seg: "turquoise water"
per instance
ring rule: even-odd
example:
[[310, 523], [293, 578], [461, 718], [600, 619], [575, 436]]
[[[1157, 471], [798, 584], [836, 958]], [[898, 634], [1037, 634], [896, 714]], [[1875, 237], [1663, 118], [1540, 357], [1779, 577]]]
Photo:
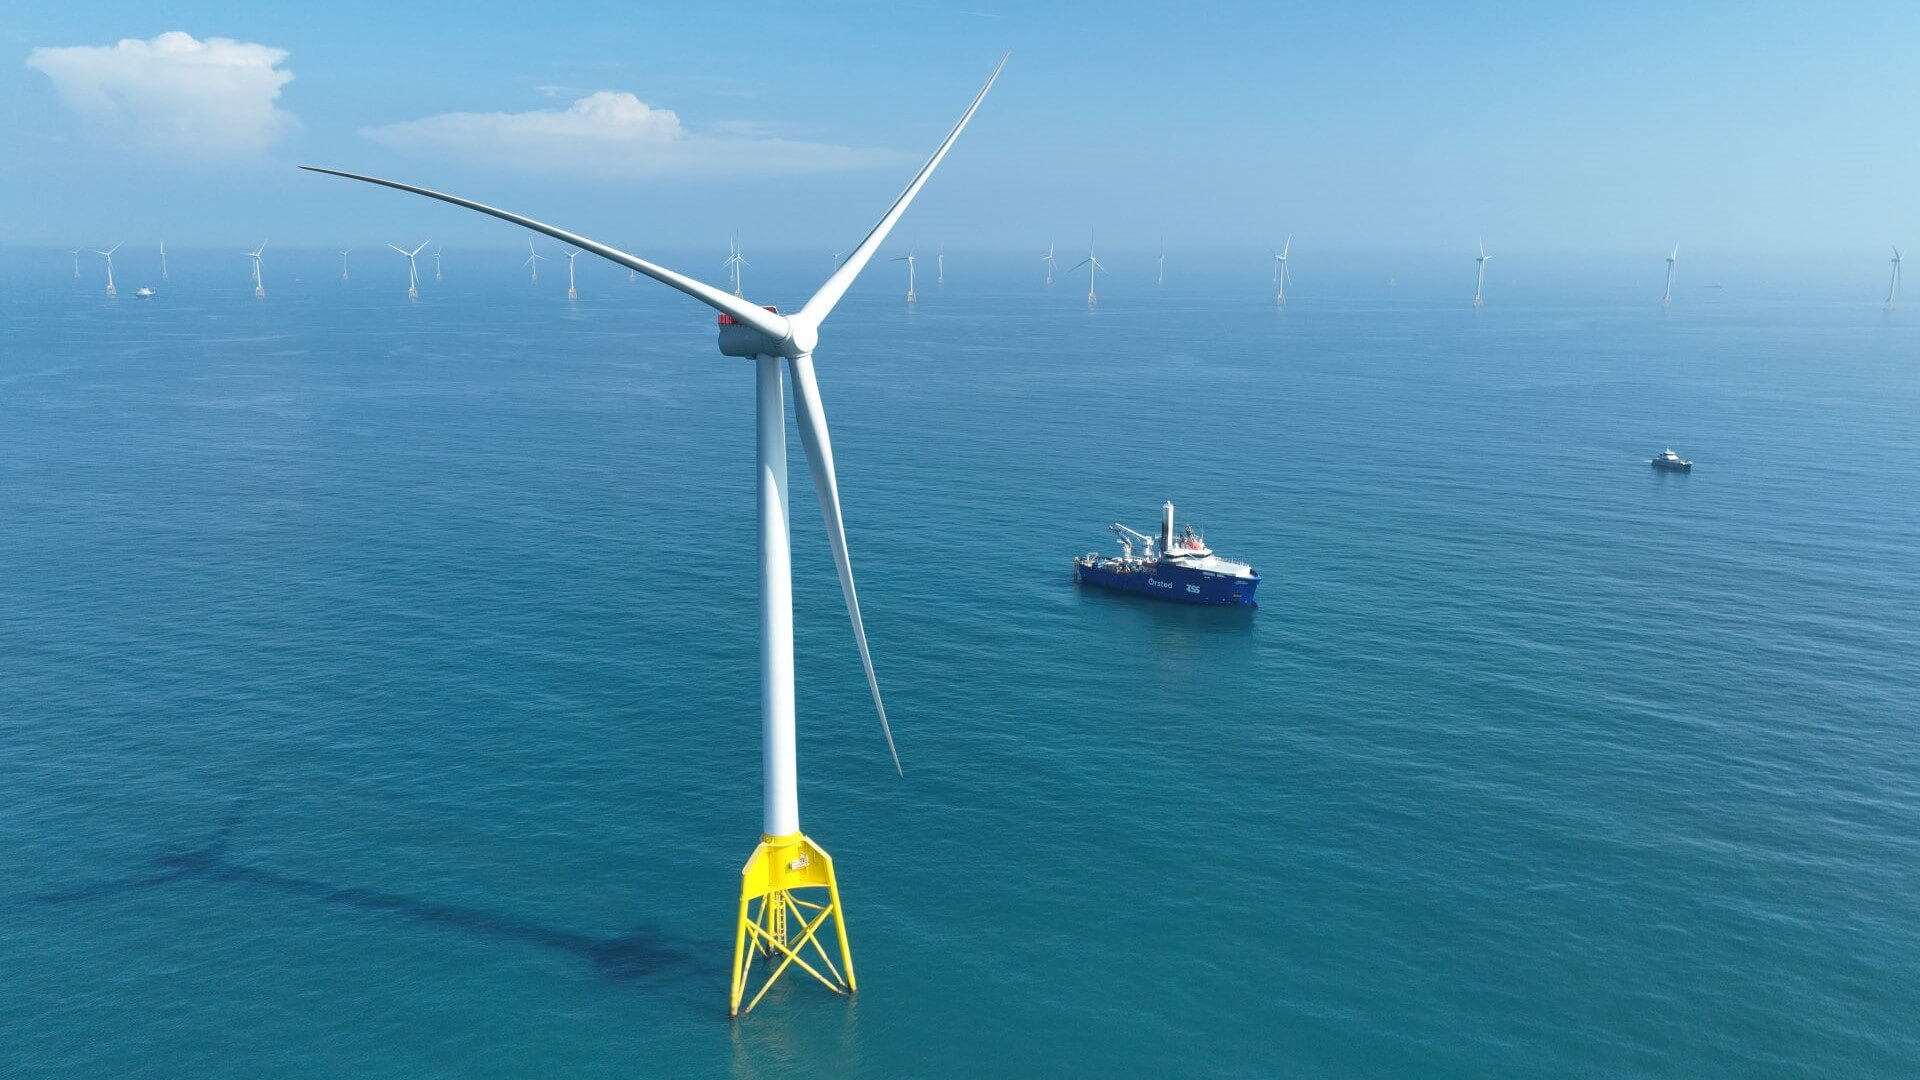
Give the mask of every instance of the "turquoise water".
[[[1, 1072], [38, 1076], [1908, 1076], [1920, 1069], [1920, 561], [1920, 321], [1844, 291], [1798, 300], [1764, 280], [1685, 290], [1670, 313], [1624, 282], [1490, 283], [1489, 307], [1469, 310], [1451, 278], [1351, 274], [1274, 311], [1259, 274], [1150, 289], [1119, 273], [1089, 314], [1079, 285], [1032, 285], [1033, 260], [959, 260], [912, 312], [879, 276], [835, 314], [819, 361], [869, 628], [908, 775], [887, 765], [802, 466], [794, 483], [802, 821], [838, 861], [862, 991], [852, 1002], [791, 979], [738, 1024], [724, 1018], [737, 872], [759, 834], [750, 366], [714, 355], [710, 314], [677, 296], [583, 262], [581, 303], [515, 275], [511, 254], [449, 252], [447, 280], [408, 305], [398, 259], [364, 262], [348, 286], [320, 253], [269, 258], [267, 301], [247, 296], [245, 259], [182, 251], [160, 297], [103, 299], [56, 254], [33, 252], [0, 275], [0, 861]], [[1163, 498], [1264, 575], [1258, 612], [1193, 610], [1075, 589], [1069, 556], [1109, 545], [1108, 521], [1150, 528]], [[817, 269], [770, 257], [772, 298], [791, 304]], [[1668, 443], [1699, 463], [1691, 476], [1657, 475], [1644, 461]]]

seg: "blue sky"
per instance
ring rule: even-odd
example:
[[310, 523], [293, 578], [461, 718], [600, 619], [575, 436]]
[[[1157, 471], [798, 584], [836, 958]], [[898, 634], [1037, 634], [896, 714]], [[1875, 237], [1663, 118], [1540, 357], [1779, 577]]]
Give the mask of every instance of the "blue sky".
[[165, 7], [116, 3], [41, 5], [5, 16], [0, 133], [19, 154], [0, 174], [0, 242], [65, 246], [163, 234], [171, 243], [327, 245], [418, 234], [449, 244], [518, 245], [508, 225], [293, 171], [293, 162], [331, 164], [440, 186], [645, 250], [713, 246], [735, 231], [759, 248], [843, 248], [862, 234], [958, 113], [1003, 50], [1014, 56], [993, 97], [896, 236], [957, 248], [1078, 247], [1091, 227], [1113, 248], [1264, 248], [1290, 231], [1305, 249], [1453, 251], [1483, 235], [1499, 251], [1777, 250], [1881, 251], [1889, 241], [1920, 243], [1920, 167], [1915, 81], [1902, 67], [1920, 42], [1920, 5], [1561, 5], [1017, 4], [972, 0], [958, 5], [525, 3], [260, 5], [182, 1]]

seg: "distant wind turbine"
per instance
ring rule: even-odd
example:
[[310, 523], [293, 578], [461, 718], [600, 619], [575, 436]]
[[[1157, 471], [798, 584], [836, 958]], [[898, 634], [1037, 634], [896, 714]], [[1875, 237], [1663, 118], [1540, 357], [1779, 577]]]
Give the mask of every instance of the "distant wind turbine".
[[106, 251], [95, 249], [95, 253], [104, 257], [106, 261], [106, 270], [107, 276], [105, 293], [109, 298], [116, 297], [117, 293], [114, 282], [112, 256], [122, 244], [118, 243]]
[[1164, 287], [1164, 264], [1165, 258], [1164, 241], [1161, 246], [1161, 251], [1157, 258], [1156, 281], [1156, 287]]
[[908, 255], [895, 258], [891, 261], [904, 261], [907, 265], [909, 276], [909, 285], [907, 293], [907, 302], [911, 304], [916, 302], [917, 298], [915, 290], [915, 258], [910, 247]]
[[[1000, 72], [997, 67], [950, 133], [843, 265], [797, 310], [785, 314], [727, 294], [721, 289], [554, 226], [448, 194], [368, 176], [312, 169], [438, 199], [515, 223], [636, 270], [719, 311], [719, 348], [723, 355], [754, 358], [756, 375], [757, 571], [763, 816], [760, 842], [737, 876], [741, 887], [732, 968], [730, 1015], [752, 1010], [783, 974], [794, 968], [807, 972], [837, 995], [855, 991], [856, 984], [833, 859], [801, 829], [798, 799], [795, 710], [795, 668], [784, 380], [791, 374], [795, 415], [860, 656], [885, 731], [885, 715], [864, 632], [848, 552], [831, 444], [812, 362], [822, 326], [967, 126]], [[766, 973], [760, 990], [746, 999], [753, 968], [764, 957]], [[837, 938], [839, 965], [828, 959], [827, 941]], [[777, 163], [778, 146], [765, 152]]]
[[1473, 300], [1473, 306], [1477, 307], [1482, 306], [1485, 263], [1492, 257], [1485, 252], [1483, 240], [1479, 245], [1479, 253], [1476, 259], [1477, 274], [1476, 279], [1476, 288]]
[[346, 282], [350, 280], [347, 257], [353, 249], [347, 249], [340, 252], [342, 259], [342, 268], [340, 278], [342, 282]]
[[1286, 305], [1286, 288], [1290, 281], [1289, 257], [1291, 237], [1289, 233], [1281, 252], [1274, 255], [1274, 283], [1276, 290], [1276, 305]]
[[442, 249], [437, 246], [434, 254], [435, 272], [435, 276], [436, 284], [443, 281], [441, 258]]
[[1048, 252], [1042, 258], [1045, 269], [1045, 284], [1049, 286], [1053, 285], [1055, 266], [1055, 243], [1050, 240]]
[[575, 285], [575, 261], [581, 250], [570, 250], [565, 253], [568, 261], [569, 280], [567, 292], [567, 299], [572, 300], [577, 300], [577, 291]]
[[407, 258], [409, 269], [409, 285], [407, 294], [409, 299], [418, 299], [418, 291], [417, 256], [431, 241], [426, 241], [411, 251], [404, 249], [390, 243], [389, 247]]
[[838, 251], [835, 251], [832, 256], [832, 266], [834, 270], [837, 270], [840, 264], [843, 253]]
[[529, 249], [530, 255], [525, 265], [531, 267], [531, 283], [538, 283], [538, 261], [545, 261], [545, 257], [538, 255], [534, 248], [533, 242], [529, 239]]
[[1666, 276], [1664, 290], [1660, 306], [1667, 307], [1672, 304], [1675, 268], [1677, 261], [1677, 243], [1666, 260]]
[[1083, 266], [1089, 268], [1089, 292], [1087, 298], [1087, 302], [1090, 307], [1095, 306], [1097, 302], [1095, 287], [1095, 276], [1097, 272], [1107, 272], [1107, 268], [1097, 260], [1093, 239], [1090, 233], [1090, 250], [1088, 258], [1071, 269], [1076, 270]]
[[168, 280], [169, 276], [165, 245], [164, 240], [161, 240], [159, 246], [159, 252], [161, 267], [161, 276], [163, 280]]
[[70, 253], [72, 257], [73, 277], [77, 280], [80, 276], [80, 269], [78, 263], [78, 255], [82, 249], [70, 249]]
[[254, 283], [254, 295], [258, 298], [264, 298], [264, 291], [262, 267], [262, 255], [267, 242], [263, 241], [255, 251], [247, 253], [252, 260], [252, 268]]
[[936, 286], [944, 286], [944, 245], [941, 245], [937, 254], [937, 275]]
[[1895, 306], [1901, 275], [1902, 256], [1898, 247], [1894, 246], [1891, 260], [1892, 268], [1889, 291], [1885, 305], [1890, 308]]
[[739, 297], [743, 296], [742, 287], [742, 269], [747, 263], [737, 244], [737, 239], [730, 239], [728, 258], [723, 263], [723, 267], [730, 272], [734, 296]]

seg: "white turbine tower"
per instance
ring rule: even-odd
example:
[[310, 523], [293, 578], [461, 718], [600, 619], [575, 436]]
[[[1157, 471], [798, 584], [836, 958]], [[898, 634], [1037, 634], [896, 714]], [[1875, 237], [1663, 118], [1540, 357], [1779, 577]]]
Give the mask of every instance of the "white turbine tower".
[[434, 275], [437, 284], [443, 281], [441, 257], [442, 248], [437, 247], [434, 256]]
[[546, 261], [544, 257], [538, 255], [534, 248], [533, 242], [529, 239], [529, 248], [530, 256], [525, 265], [531, 267], [531, 282], [537, 284], [538, 280], [538, 261]]
[[1479, 245], [1479, 253], [1476, 259], [1477, 274], [1476, 279], [1476, 288], [1473, 300], [1473, 306], [1477, 307], [1482, 306], [1483, 296], [1484, 272], [1485, 263], [1492, 257], [1484, 251], [1484, 243], [1482, 240]]
[[1055, 243], [1050, 240], [1048, 252], [1042, 258], [1045, 269], [1045, 284], [1049, 286], [1053, 284], [1055, 268]]
[[169, 276], [165, 245], [164, 240], [160, 240], [159, 252], [161, 267], [161, 276], [163, 280], [168, 280]]
[[1156, 271], [1156, 287], [1164, 287], [1164, 265], [1165, 255], [1163, 242], [1161, 246], [1162, 249], [1157, 258]]
[[577, 290], [575, 284], [575, 261], [578, 255], [583, 253], [579, 250], [570, 250], [565, 253], [568, 261], [568, 268], [569, 274], [567, 296], [568, 300], [577, 300]]
[[1087, 302], [1090, 307], [1095, 306], [1097, 302], [1095, 287], [1095, 276], [1097, 272], [1107, 272], [1107, 268], [1097, 260], [1092, 236], [1090, 234], [1090, 252], [1088, 258], [1071, 269], [1076, 270], [1083, 266], [1089, 269], [1089, 292], [1087, 298]]
[[742, 287], [742, 270], [747, 263], [737, 244], [737, 239], [730, 237], [729, 255], [722, 265], [729, 272], [734, 297], [739, 297], [743, 296]]
[[944, 283], [944, 245], [941, 245], [937, 254], [937, 276], [936, 285], [943, 287]]
[[95, 253], [103, 256], [106, 262], [106, 284], [105, 293], [107, 297], [112, 298], [117, 296], [113, 274], [112, 256], [122, 244], [117, 243], [111, 248], [105, 251], [95, 249]]
[[418, 289], [417, 256], [431, 241], [423, 243], [411, 251], [399, 247], [390, 243], [388, 247], [404, 256], [408, 260], [409, 274], [408, 299], [418, 299]]
[[1289, 233], [1281, 252], [1274, 255], [1274, 283], [1276, 290], [1276, 305], [1286, 305], [1286, 288], [1290, 281], [1290, 271], [1288, 263], [1291, 238]]
[[910, 247], [909, 253], [905, 256], [897, 257], [891, 261], [905, 261], [909, 274], [908, 290], [906, 299], [910, 305], [918, 301], [915, 289], [915, 266], [916, 260]]
[[1677, 261], [1677, 243], [1666, 260], [1666, 276], [1664, 290], [1660, 306], [1667, 307], [1672, 304], [1675, 268]]
[[252, 270], [254, 285], [254, 294], [256, 298], [264, 298], [264, 290], [262, 268], [262, 255], [267, 242], [263, 242], [255, 251], [246, 253], [252, 260]]
[[80, 269], [78, 263], [78, 254], [80, 254], [82, 249], [70, 249], [70, 253], [72, 257], [72, 263], [73, 277], [77, 280], [80, 276]]
[[1890, 308], [1895, 306], [1898, 287], [1900, 283], [1902, 256], [1897, 246], [1893, 246], [1891, 262], [1892, 268], [1889, 291], [1885, 305]]
[[352, 249], [347, 249], [340, 252], [342, 259], [342, 268], [340, 278], [342, 282], [350, 281], [347, 258]]
[[[751, 1010], [790, 966], [797, 965], [837, 993], [857, 987], [832, 860], [799, 826], [795, 745], [793, 629], [787, 490], [787, 455], [782, 360], [792, 377], [796, 418], [863, 667], [891, 752], [892, 742], [865, 637], [847, 547], [831, 444], [811, 359], [823, 323], [876, 252], [977, 110], [1005, 63], [1004, 57], [947, 137], [849, 258], [797, 312], [783, 315], [624, 252], [546, 224], [451, 195], [368, 176], [313, 169], [439, 199], [516, 223], [626, 266], [705, 303], [720, 313], [719, 347], [722, 355], [754, 358], [756, 383], [760, 670], [764, 798], [762, 839], [743, 869], [734, 956], [730, 1011], [737, 1015], [755, 957], [766, 956], [770, 972], [745, 1009]], [[836, 968], [817, 935], [831, 917], [837, 938], [840, 967]], [[800, 954], [810, 946], [825, 970], [818, 970]]]

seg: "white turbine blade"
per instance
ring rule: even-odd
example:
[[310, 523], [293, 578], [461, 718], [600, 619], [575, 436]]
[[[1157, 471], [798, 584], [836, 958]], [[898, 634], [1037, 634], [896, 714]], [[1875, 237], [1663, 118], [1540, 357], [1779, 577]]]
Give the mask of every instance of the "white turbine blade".
[[477, 211], [531, 229], [639, 272], [694, 298], [777, 341], [785, 340], [789, 335], [788, 319], [691, 278], [590, 239], [523, 216], [460, 197], [395, 181], [322, 167], [300, 166], [303, 170], [351, 179], [413, 193]]
[[409, 255], [410, 253], [405, 250], [400, 248], [396, 245], [389, 243], [387, 246], [391, 249], [403, 255]]
[[409, 253], [409, 257], [415, 257], [432, 241], [427, 241], [416, 247], [413, 251]]
[[829, 433], [819, 395], [810, 356], [802, 355], [789, 360], [793, 378], [796, 421], [821, 507], [837, 571], [859, 653], [891, 757], [898, 773], [904, 776], [885, 711], [863, 626], [846, 540]]
[[1290, 251], [1291, 236], [1289, 234], [1286, 239], [1280, 258], [1284, 261]]
[[1092, 260], [1088, 259], [1070, 268], [1069, 272], [1077, 271], [1079, 269], [1088, 265]]
[[950, 133], [893, 204], [842, 265], [823, 284], [802, 308], [801, 315], [817, 326], [827, 317], [872, 257], [960, 135], [991, 88], [1011, 53], [1004, 55]]

